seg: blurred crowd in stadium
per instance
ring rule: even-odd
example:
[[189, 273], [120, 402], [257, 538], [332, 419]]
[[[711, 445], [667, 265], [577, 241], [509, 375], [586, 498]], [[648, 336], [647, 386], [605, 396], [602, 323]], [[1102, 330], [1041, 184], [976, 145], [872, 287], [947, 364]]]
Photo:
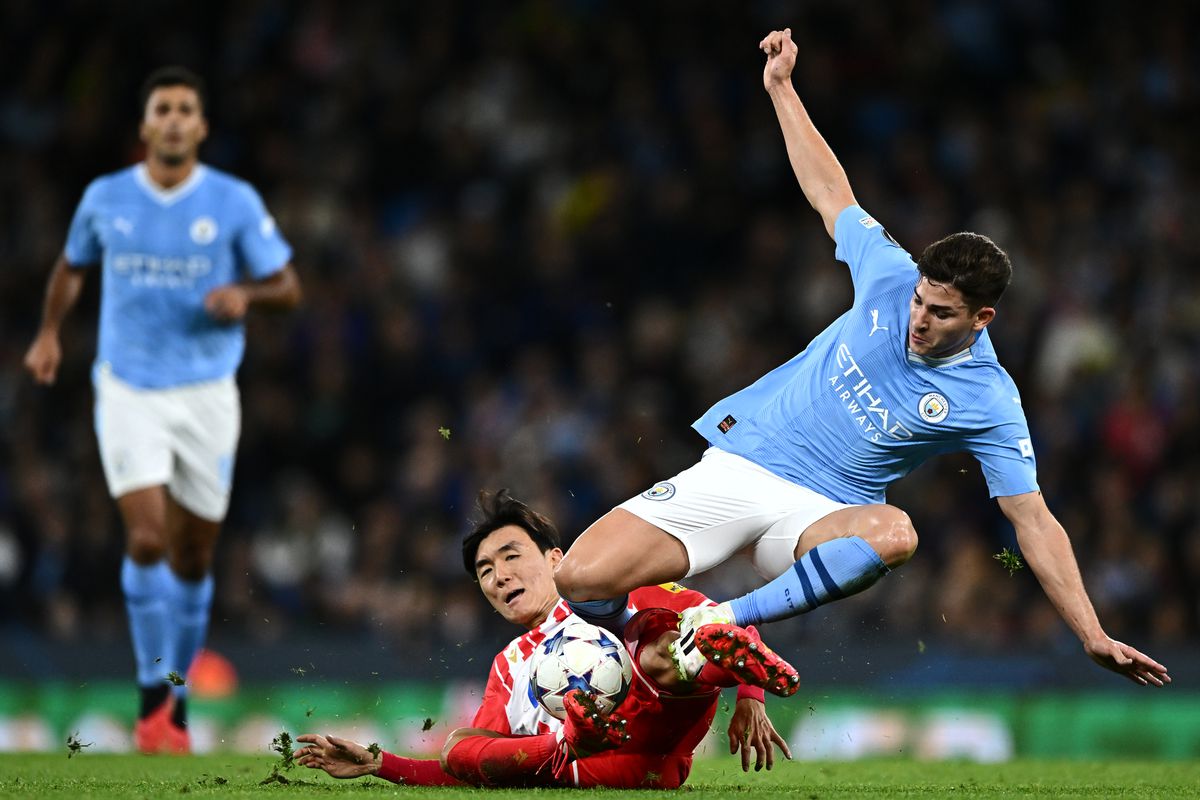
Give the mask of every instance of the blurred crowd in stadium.
[[[422, 648], [476, 636], [491, 614], [462, 570], [457, 548], [479, 489], [506, 486], [556, 519], [568, 540], [606, 509], [693, 462], [705, 444], [688, 426], [711, 403], [791, 356], [850, 303], [850, 281], [794, 180], [761, 78], [760, 37], [789, 24], [801, 46], [795, 86], [846, 168], [859, 200], [911, 252], [956, 229], [985, 232], [1011, 253], [1016, 275], [991, 332], [1002, 361], [1017, 380], [1033, 430], [1042, 488], [1074, 541], [1088, 587], [1110, 634], [1138, 645], [1196, 641], [1200, 625], [1200, 241], [1191, 227], [1200, 212], [1200, 11], [1181, 1], [1129, 13], [1121, 3], [929, 2], [807, 4], [524, 2], [182, 4], [148, 15], [140, 4], [6, 4], [0, 15], [0, 348], [0, 616], [6, 626], [65, 640], [126, 637], [118, 575], [123, 540], [94, 449], [89, 368], [94, 349], [96, 284], [65, 332], [66, 357], [57, 387], [35, 390], [19, 363], [37, 324], [43, 285], [86, 181], [137, 159], [137, 85], [152, 66], [178, 61], [207, 76], [213, 133], [201, 156], [255, 183], [295, 248], [307, 303], [296, 315], [253, 319], [240, 383], [245, 411], [232, 510], [219, 548], [213, 634], [269, 641], [317, 624]], [[972, 460], [946, 457], [898, 484], [888, 498], [911, 513], [922, 540], [916, 559], [846, 611], [905, 638], [937, 631], [997, 652], [1015, 641], [1076, 646], [1026, 571], [1011, 576], [992, 556], [1013, 542]], [[738, 583], [730, 576], [701, 583], [716, 595]]]

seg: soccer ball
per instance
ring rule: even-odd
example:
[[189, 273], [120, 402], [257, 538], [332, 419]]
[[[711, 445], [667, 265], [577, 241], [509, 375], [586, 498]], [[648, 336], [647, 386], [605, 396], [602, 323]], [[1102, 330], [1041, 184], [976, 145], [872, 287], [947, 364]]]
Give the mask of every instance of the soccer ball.
[[612, 633], [585, 622], [573, 621], [542, 643], [532, 655], [529, 685], [530, 699], [558, 719], [565, 719], [564, 697], [576, 689], [592, 693], [598, 710], [606, 714], [618, 706], [628, 693], [632, 678], [632, 662], [623, 644]]

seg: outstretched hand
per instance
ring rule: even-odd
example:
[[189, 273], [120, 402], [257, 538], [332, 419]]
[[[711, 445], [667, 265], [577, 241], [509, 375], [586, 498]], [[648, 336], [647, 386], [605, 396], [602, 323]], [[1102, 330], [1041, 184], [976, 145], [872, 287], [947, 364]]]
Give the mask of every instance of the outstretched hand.
[[775, 87], [789, 83], [795, 66], [798, 49], [793, 41], [790, 27], [780, 31], [774, 31], [763, 38], [759, 45], [767, 57], [763, 75], [764, 88], [769, 91]]
[[297, 741], [307, 743], [306, 747], [301, 748], [295, 752], [295, 760], [299, 765], [312, 769], [321, 769], [331, 776], [337, 778], [354, 778], [377, 773], [381, 762], [381, 756], [377, 756], [360, 744], [333, 736], [323, 736], [316, 734], [304, 734], [297, 737]]
[[741, 762], [743, 771], [749, 771], [751, 749], [755, 750], [755, 771], [761, 770], [765, 766], [769, 771], [774, 765], [774, 747], [778, 746], [786, 758], [792, 758], [788, 744], [776, 730], [766, 713], [764, 704], [754, 699], [744, 698], [738, 700], [728, 728], [731, 755], [741, 750]]
[[1161, 687], [1172, 681], [1166, 667], [1132, 647], [1108, 637], [1085, 642], [1085, 651], [1091, 659], [1101, 666], [1125, 677], [1140, 685], [1152, 685]]

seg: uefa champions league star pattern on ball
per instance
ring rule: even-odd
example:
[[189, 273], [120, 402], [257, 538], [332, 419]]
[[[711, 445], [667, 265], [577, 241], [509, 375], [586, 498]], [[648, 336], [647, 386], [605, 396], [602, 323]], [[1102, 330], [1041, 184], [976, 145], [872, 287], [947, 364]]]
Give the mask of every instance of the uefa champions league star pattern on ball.
[[627, 694], [632, 680], [632, 662], [623, 644], [612, 633], [582, 621], [570, 622], [559, 632], [542, 643], [534, 653], [530, 673], [529, 693], [531, 699], [556, 718], [565, 719], [564, 696], [570, 692], [579, 689], [591, 694], [599, 711], [605, 715], [618, 706]]

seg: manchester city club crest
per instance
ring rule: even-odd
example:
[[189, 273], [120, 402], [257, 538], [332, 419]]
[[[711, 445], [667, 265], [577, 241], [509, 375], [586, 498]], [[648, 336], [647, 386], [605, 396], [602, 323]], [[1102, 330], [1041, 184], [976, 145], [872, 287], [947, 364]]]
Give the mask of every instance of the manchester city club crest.
[[949, 412], [949, 403], [943, 395], [935, 392], [924, 394], [919, 403], [919, 415], [925, 421], [932, 424], [939, 423], [945, 419]]
[[216, 222], [212, 217], [206, 216], [201, 216], [194, 220], [189, 231], [191, 239], [195, 244], [202, 245], [206, 245], [212, 243], [215, 239], [218, 231]]
[[642, 493], [642, 497], [649, 500], [662, 501], [670, 499], [675, 493], [675, 487], [670, 482], [659, 482], [650, 489]]

